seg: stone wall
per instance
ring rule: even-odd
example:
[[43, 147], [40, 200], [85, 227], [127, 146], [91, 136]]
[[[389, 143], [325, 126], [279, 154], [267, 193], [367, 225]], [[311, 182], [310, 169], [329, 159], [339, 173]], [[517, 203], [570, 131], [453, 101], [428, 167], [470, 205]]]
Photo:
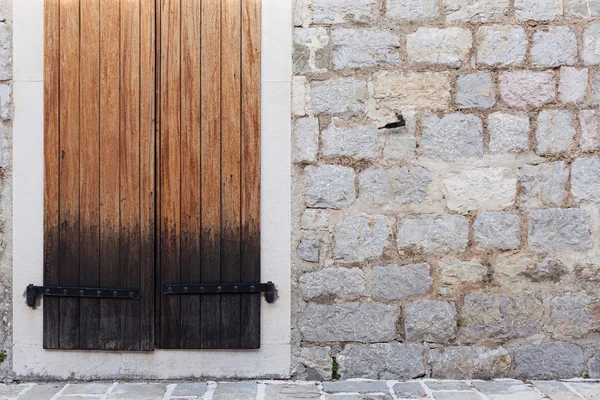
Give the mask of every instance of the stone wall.
[[[341, 377], [396, 378], [487, 378], [498, 377], [543, 378], [600, 377], [600, 21], [600, 0], [297, 0], [295, 9], [293, 106], [295, 118], [294, 129], [294, 329], [296, 377], [331, 379], [333, 368]], [[404, 128], [381, 130], [377, 128], [395, 121], [399, 112], [408, 122]]]
[[11, 155], [12, 147], [12, 45], [12, 0], [0, 0], [0, 379], [10, 379], [12, 372], [12, 339], [13, 335], [12, 326], [12, 191], [12, 159]]

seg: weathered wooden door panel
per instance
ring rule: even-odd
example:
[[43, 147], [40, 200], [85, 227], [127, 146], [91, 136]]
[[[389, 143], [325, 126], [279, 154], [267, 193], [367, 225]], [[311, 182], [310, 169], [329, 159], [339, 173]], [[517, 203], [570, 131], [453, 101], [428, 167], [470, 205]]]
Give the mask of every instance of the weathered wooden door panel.
[[59, 298], [47, 297], [44, 302], [44, 348], [63, 349], [149, 350], [154, 349], [154, 282], [155, 110], [155, 8], [153, 0], [45, 0], [45, 284], [78, 287], [97, 287], [141, 289], [141, 300]]
[[[260, 0], [162, 0], [160, 11], [160, 145], [159, 149], [160, 191], [160, 248], [159, 275], [161, 284], [260, 282], [260, 138], [259, 134], [260, 84]], [[260, 294], [207, 294], [159, 296], [159, 348], [256, 348], [260, 346]]]

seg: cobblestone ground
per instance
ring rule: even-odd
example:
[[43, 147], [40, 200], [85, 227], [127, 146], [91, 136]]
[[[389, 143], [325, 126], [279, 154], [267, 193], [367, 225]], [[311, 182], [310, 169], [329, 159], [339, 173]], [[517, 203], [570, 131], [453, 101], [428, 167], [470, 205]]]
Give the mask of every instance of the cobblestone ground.
[[450, 400], [536, 400], [540, 399], [563, 400], [600, 400], [600, 382], [576, 380], [562, 381], [534, 381], [526, 383], [519, 380], [507, 380], [484, 381], [415, 380], [402, 382], [392, 381], [355, 380], [331, 382], [250, 381], [242, 382], [155, 382], [147, 383], [137, 382], [43, 383], [25, 383], [4, 385], [0, 385], [0, 400], [99, 400], [119, 399], [124, 400], [168, 400], [172, 399], [235, 400], [284, 400], [307, 399], [334, 400], [384, 400], [427, 399]]

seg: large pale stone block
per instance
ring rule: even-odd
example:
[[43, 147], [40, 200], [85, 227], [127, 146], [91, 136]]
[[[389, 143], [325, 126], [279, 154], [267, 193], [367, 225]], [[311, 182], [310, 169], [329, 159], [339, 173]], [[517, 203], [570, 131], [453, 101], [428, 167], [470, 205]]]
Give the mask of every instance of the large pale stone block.
[[545, 30], [541, 30], [534, 33], [533, 38], [533, 45], [531, 51], [532, 60], [534, 65], [540, 67], [555, 67], [561, 65], [573, 65], [577, 60], [577, 38], [571, 27], [561, 26], [556, 27], [550, 27]]
[[336, 165], [324, 165], [319, 167], [309, 166], [305, 168], [307, 189], [306, 196], [306, 204], [308, 207], [321, 208], [341, 208], [352, 204], [356, 199], [356, 194], [354, 185], [355, 177], [355, 173], [352, 168]]
[[477, 73], [460, 76], [458, 82], [458, 91], [456, 95], [456, 102], [460, 108], [464, 109], [471, 108], [491, 108], [495, 103], [496, 91], [492, 79], [491, 74], [484, 72]]
[[378, 148], [378, 130], [376, 125], [362, 125], [340, 126], [339, 122], [335, 119], [322, 134], [323, 155], [327, 157], [337, 156], [340, 157], [349, 157], [357, 159], [372, 159], [377, 156]]
[[444, 13], [446, 17], [446, 22], [494, 22], [502, 19], [508, 14], [509, 8], [509, 0], [444, 0]]
[[561, 209], [555, 208], [551, 209], [536, 210], [532, 212], [529, 221], [529, 246], [531, 250], [538, 252], [578, 251], [588, 249], [591, 244], [591, 218], [585, 210], [571, 208], [567, 209]]
[[368, 168], [361, 172], [359, 176], [359, 198], [379, 205], [396, 204], [403, 204], [418, 203], [424, 201], [427, 194], [429, 185], [433, 179], [431, 174], [424, 168], [417, 166], [396, 166], [388, 169], [378, 168]]
[[528, 345], [515, 349], [514, 353], [515, 373], [519, 378], [526, 379], [550, 379], [571, 378], [580, 377], [584, 367], [584, 355], [583, 351], [580, 347], [573, 344], [562, 342], [550, 342], [537, 345]]
[[506, 212], [484, 212], [479, 213], [473, 225], [474, 231], [474, 238], [478, 245], [483, 248], [493, 249], [508, 250], [516, 249], [520, 244], [520, 221], [518, 215]]
[[428, 157], [438, 157], [444, 160], [452, 161], [460, 157], [483, 156], [483, 125], [481, 119], [477, 116], [466, 114], [456, 113], [446, 115], [442, 118], [435, 116], [424, 116], [422, 119], [422, 126], [423, 132], [421, 140], [421, 150], [423, 154]]
[[430, 290], [433, 280], [430, 274], [430, 266], [424, 263], [401, 266], [399, 267], [393, 265], [385, 266], [376, 266], [373, 270], [373, 285], [374, 287], [373, 298], [377, 300], [386, 301], [399, 300], [413, 296], [424, 295]]
[[375, 21], [377, 14], [377, 0], [312, 0], [311, 8], [313, 12], [312, 21], [317, 24], [337, 24], [349, 22], [369, 23]]
[[362, 110], [368, 97], [367, 82], [361, 79], [348, 77], [350, 78], [334, 78], [323, 81], [313, 81], [311, 85], [311, 95], [313, 111], [317, 114], [337, 114], [347, 112], [358, 112]]
[[294, 154], [296, 162], [301, 163], [310, 163], [316, 161], [319, 148], [318, 137], [319, 139], [319, 122], [317, 118], [307, 117], [309, 118], [300, 118], [295, 121], [294, 128], [294, 135], [295, 139]]
[[466, 218], [456, 215], [451, 215], [442, 217], [426, 216], [419, 218], [410, 218], [400, 217], [398, 221], [398, 238], [397, 242], [399, 249], [415, 249], [427, 252], [437, 253], [460, 252], [467, 248], [469, 227]]
[[300, 279], [300, 291], [304, 300], [308, 301], [322, 298], [335, 297], [346, 300], [353, 300], [358, 298], [363, 295], [366, 287], [364, 273], [361, 269], [357, 268], [348, 269], [346, 268], [335, 268], [327, 268], [317, 272], [309, 273], [302, 275]]
[[490, 114], [488, 118], [489, 148], [490, 153], [495, 154], [526, 151], [529, 147], [530, 120], [528, 116], [524, 114], [508, 114], [500, 112]]
[[365, 216], [358, 216], [354, 217], [346, 217], [341, 224], [337, 227], [334, 237], [334, 248], [333, 253], [334, 259], [347, 262], [360, 262], [381, 257], [385, 248], [390, 244], [389, 240], [392, 233], [390, 222], [386, 217], [380, 216], [369, 217]]
[[384, 31], [378, 31], [367, 29], [359, 29], [337, 28], [332, 31], [333, 51], [333, 58], [334, 68], [338, 70], [348, 68], [365, 68], [374, 67], [382, 65], [397, 65], [401, 63], [400, 50], [400, 38], [398, 35]]
[[525, 108], [528, 107], [540, 107], [554, 100], [556, 95], [554, 74], [550, 72], [512, 71], [501, 73], [499, 78], [500, 86], [500, 91], [502, 98], [509, 106]]
[[429, 300], [418, 300], [407, 303], [404, 307], [404, 320], [405, 340], [415, 342], [427, 342], [443, 344], [448, 343], [454, 339], [456, 335], [457, 326], [456, 319], [456, 308], [454, 303], [441, 301]]
[[497, 348], [493, 349], [482, 346], [463, 346], [459, 347], [447, 347], [428, 350], [428, 363], [431, 367], [431, 377], [441, 379], [489, 379], [505, 377], [511, 367], [511, 357], [508, 351], [503, 348]]
[[479, 43], [477, 51], [477, 62], [483, 65], [490, 66], [501, 67], [524, 64], [526, 57], [528, 42], [525, 30], [521, 27], [517, 26], [482, 26], [477, 31], [477, 42]]
[[450, 102], [450, 78], [447, 72], [411, 72], [389, 71], [382, 71], [374, 74], [373, 80], [374, 96], [380, 106], [392, 109], [421, 108], [441, 109], [447, 107]]
[[470, 30], [459, 28], [448, 28], [444, 29], [432, 28], [419, 28], [415, 33], [408, 35], [406, 46], [408, 60], [412, 64], [434, 65], [439, 64], [457, 68], [463, 65], [467, 60], [472, 44], [472, 35]]
[[565, 201], [568, 195], [566, 187], [569, 176], [569, 172], [567, 164], [561, 161], [550, 163], [546, 163], [538, 165], [525, 165], [520, 171], [521, 201], [526, 202], [533, 207], [540, 207], [545, 205], [558, 206], [562, 205]]
[[422, 376], [425, 372], [423, 361], [422, 346], [417, 344], [405, 344], [395, 342], [391, 343], [380, 343], [368, 345], [363, 345], [351, 344], [346, 346], [336, 359], [338, 361], [342, 378], [362, 378], [385, 379], [410, 379]]
[[514, 6], [516, 19], [519, 21], [525, 21], [529, 20], [538, 21], [552, 21], [562, 17], [563, 7], [562, 0], [515, 0]]
[[386, 17], [393, 20], [410, 21], [422, 21], [433, 20], [437, 18], [439, 14], [438, 0], [388, 0], [386, 4]]
[[536, 153], [540, 155], [550, 155], [559, 153], [565, 151], [572, 145], [576, 132], [574, 125], [574, 116], [570, 111], [562, 110], [544, 110], [539, 113], [536, 134], [537, 144]]
[[587, 158], [579, 158], [574, 161], [571, 168], [571, 191], [576, 201], [583, 201], [600, 202], [600, 159], [593, 157]]

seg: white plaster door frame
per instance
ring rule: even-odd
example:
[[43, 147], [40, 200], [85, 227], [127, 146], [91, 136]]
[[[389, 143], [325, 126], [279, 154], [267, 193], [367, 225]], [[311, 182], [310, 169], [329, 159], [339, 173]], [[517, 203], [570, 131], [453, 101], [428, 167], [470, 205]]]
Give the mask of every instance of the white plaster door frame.
[[17, 377], [38, 377], [62, 379], [127, 378], [161, 379], [195, 377], [232, 378], [269, 377], [284, 378], [290, 375], [291, 341], [291, 89], [292, 63], [292, 0], [262, 0], [261, 145], [261, 247], [262, 281], [270, 280], [276, 283], [279, 297], [274, 305], [262, 303], [261, 350], [212, 351], [200, 350], [157, 350], [145, 353], [46, 350], [42, 349], [43, 305], [34, 311], [26, 306], [23, 294], [28, 283], [41, 284], [43, 280], [43, 50], [43, 20], [44, 0], [13, 0], [14, 41], [13, 45], [14, 91], [13, 161], [14, 165], [13, 198], [13, 299], [14, 325], [13, 368]]

